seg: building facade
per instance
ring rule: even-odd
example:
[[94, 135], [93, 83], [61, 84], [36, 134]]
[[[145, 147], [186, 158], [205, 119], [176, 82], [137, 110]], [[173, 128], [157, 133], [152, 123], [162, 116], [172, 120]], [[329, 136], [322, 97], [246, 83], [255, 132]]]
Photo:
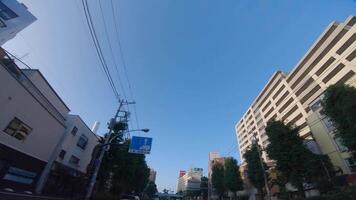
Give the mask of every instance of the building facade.
[[[252, 143], [252, 138], [256, 137], [259, 145], [265, 148], [268, 144], [268, 138], [265, 132], [265, 127], [268, 121], [274, 118], [283, 121], [288, 124], [300, 127], [299, 135], [308, 140], [313, 140], [319, 138], [314, 136], [316, 132], [311, 123], [314, 117], [313, 104], [321, 96], [329, 85], [344, 83], [353, 85], [356, 80], [356, 60], [354, 59], [356, 55], [356, 17], [350, 17], [345, 21], [340, 23], [336, 22], [332, 22], [312, 46], [290, 73], [283, 72], [279, 71], [275, 72], [266, 85], [242, 117], [237, 123], [235, 127], [242, 162], [244, 162], [243, 155]], [[269, 161], [268, 156], [264, 152], [263, 157], [266, 161]], [[323, 154], [328, 154], [326, 148], [321, 148]], [[321, 135], [326, 135], [325, 130]], [[344, 174], [350, 171], [344, 170]], [[319, 144], [319, 140], [315, 141]]]
[[85, 123], [80, 116], [68, 114], [66, 120], [66, 135], [61, 145], [61, 149], [56, 160], [51, 170], [50, 176], [46, 185], [45, 193], [56, 194], [66, 194], [73, 197], [76, 193], [80, 193], [84, 188], [88, 179], [88, 166], [92, 159], [93, 150], [99, 143], [99, 138]]
[[[21, 70], [7, 54], [2, 50], [0, 54], [0, 108], [1, 112], [0, 121], [0, 188], [13, 188], [21, 191], [30, 190], [34, 188], [41, 173], [51, 156], [59, 140], [65, 132], [65, 117], [68, 113], [69, 109], [50, 86], [41, 74], [37, 71], [32, 71], [31, 77], [28, 70]], [[37, 86], [41, 88], [46, 88], [46, 91], [40, 90]], [[55, 101], [49, 100], [50, 95]]]
[[26, 6], [24, 4], [20, 3], [16, 0], [0, 0], [0, 46], [1, 46], [9, 40], [15, 37], [18, 32], [19, 32], [28, 26], [35, 21], [36, 21], [36, 18], [28, 11]]
[[[191, 168], [188, 172], [178, 178], [178, 181], [177, 192], [187, 193], [189, 191], [200, 191], [201, 177], [202, 179], [203, 173], [203, 169], [201, 168]], [[180, 173], [181, 175], [181, 172]]]

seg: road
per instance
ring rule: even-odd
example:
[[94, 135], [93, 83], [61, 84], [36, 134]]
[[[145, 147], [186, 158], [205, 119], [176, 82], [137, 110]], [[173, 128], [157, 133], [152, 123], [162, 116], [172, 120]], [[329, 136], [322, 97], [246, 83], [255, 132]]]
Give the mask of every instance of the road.
[[38, 196], [23, 194], [12, 193], [4, 192], [0, 192], [0, 199], [3, 200], [67, 200], [63, 198], [50, 197], [44, 196]]

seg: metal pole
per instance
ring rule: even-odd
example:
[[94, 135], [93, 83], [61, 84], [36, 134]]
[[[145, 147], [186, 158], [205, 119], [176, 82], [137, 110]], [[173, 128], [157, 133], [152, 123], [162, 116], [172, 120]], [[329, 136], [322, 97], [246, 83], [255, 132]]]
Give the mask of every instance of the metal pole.
[[[98, 161], [95, 166], [95, 167], [92, 177], [91, 175], [90, 183], [89, 183], [85, 197], [85, 200], [89, 200], [93, 191], [96, 180], [101, 163], [104, 156], [105, 152], [108, 148], [110, 140], [110, 137], [113, 131], [112, 127], [110, 125], [109, 128], [109, 132], [106, 138], [105, 139], [104, 145], [99, 156]], [[122, 107], [124, 103], [129, 104], [128, 102], [124, 102], [123, 100], [120, 100], [120, 104], [114, 117], [113, 120], [116, 121]]]

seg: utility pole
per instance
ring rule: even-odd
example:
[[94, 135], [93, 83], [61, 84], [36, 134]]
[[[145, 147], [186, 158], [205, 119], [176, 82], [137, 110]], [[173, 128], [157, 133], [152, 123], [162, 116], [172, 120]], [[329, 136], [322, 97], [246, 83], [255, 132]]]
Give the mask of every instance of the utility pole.
[[113, 123], [116, 123], [117, 119], [123, 105], [134, 104], [134, 102], [129, 102], [122, 100], [120, 100], [119, 103], [120, 103], [116, 113], [109, 123], [109, 131], [105, 139], [104, 145], [101, 147], [103, 148], [100, 153], [99, 157], [95, 165], [94, 171], [92, 175], [86, 192], [85, 199], [85, 200], [89, 200], [92, 194], [99, 170], [104, 156], [106, 151], [109, 149], [110, 145], [109, 143], [110, 143], [111, 136], [113, 132]]

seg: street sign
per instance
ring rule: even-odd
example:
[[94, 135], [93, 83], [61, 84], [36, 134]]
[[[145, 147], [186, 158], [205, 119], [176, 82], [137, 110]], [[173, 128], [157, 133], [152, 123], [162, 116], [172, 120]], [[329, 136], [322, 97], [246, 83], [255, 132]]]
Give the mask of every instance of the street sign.
[[145, 137], [141, 137], [133, 136], [131, 140], [131, 142], [129, 148], [129, 153], [142, 154], [149, 154], [151, 149], [152, 142], [152, 138]]

